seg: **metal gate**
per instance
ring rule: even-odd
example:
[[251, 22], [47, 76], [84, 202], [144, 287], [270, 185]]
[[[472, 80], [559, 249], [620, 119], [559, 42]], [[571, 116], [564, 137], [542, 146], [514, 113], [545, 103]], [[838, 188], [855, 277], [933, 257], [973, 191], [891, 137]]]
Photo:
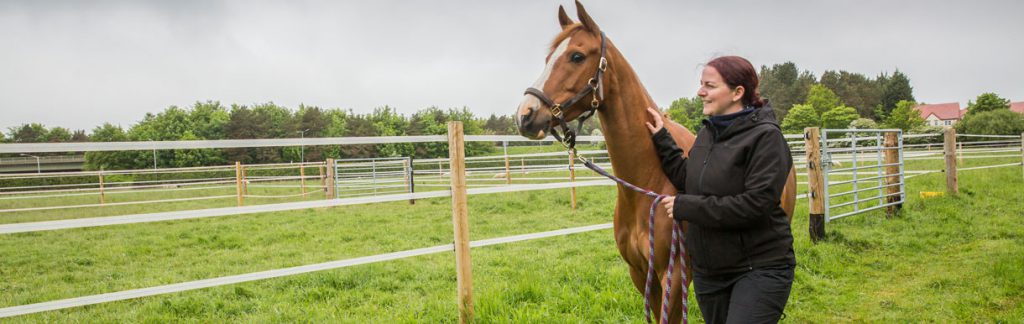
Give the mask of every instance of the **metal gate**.
[[[840, 218], [892, 206], [899, 208], [905, 200], [904, 164], [903, 155], [903, 135], [900, 129], [822, 129], [820, 139], [821, 161], [823, 175], [824, 203], [824, 216], [826, 222]], [[889, 141], [886, 141], [886, 133], [890, 133]]]

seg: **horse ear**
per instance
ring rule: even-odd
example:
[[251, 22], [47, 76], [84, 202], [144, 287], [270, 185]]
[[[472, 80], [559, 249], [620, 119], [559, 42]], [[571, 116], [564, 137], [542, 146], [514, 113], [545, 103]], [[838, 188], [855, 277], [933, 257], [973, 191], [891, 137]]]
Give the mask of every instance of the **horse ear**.
[[559, 9], [558, 16], [559, 22], [563, 30], [575, 23], [572, 20], [567, 14], [563, 6], [559, 4]]
[[574, 3], [576, 4], [578, 17], [583, 26], [593, 33], [598, 34], [600, 33], [600, 29], [590, 16], [587, 13], [585, 9], [581, 3], [578, 0]]

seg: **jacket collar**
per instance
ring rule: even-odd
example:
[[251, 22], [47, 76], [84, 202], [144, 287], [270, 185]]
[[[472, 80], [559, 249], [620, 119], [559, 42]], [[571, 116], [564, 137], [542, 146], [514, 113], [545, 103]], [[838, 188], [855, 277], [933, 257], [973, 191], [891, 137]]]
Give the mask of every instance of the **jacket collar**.
[[[750, 111], [743, 111], [728, 115], [711, 117], [703, 119], [702, 123], [712, 134], [715, 141], [721, 141], [761, 124], [770, 124], [779, 127], [775, 114], [771, 106], [767, 102], [763, 106], [754, 108]], [[729, 126], [724, 128], [719, 134], [711, 119], [718, 117], [728, 117], [731, 115], [736, 115]]]

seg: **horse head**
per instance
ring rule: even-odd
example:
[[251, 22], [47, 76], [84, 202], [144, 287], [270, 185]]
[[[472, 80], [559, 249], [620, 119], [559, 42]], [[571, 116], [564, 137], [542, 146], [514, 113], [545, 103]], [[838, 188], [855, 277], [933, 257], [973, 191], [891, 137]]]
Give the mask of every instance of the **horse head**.
[[516, 110], [515, 117], [519, 132], [522, 136], [532, 139], [541, 139], [550, 134], [555, 127], [562, 127], [563, 132], [568, 131], [565, 123], [581, 118], [587, 118], [600, 106], [603, 95], [602, 75], [607, 66], [607, 61], [604, 57], [608, 43], [598, 26], [587, 13], [582, 5], [577, 0], [576, 5], [579, 22], [573, 21], [566, 13], [563, 7], [559, 5], [558, 18], [561, 29], [551, 44], [549, 52], [545, 59], [545, 68], [537, 80], [526, 92]]

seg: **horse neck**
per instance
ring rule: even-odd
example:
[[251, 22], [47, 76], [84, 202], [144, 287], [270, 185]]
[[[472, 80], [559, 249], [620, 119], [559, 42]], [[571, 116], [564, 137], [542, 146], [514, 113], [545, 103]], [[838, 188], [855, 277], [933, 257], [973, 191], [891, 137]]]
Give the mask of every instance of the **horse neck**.
[[610, 46], [606, 58], [610, 61], [603, 81], [605, 89], [605, 100], [602, 108], [598, 112], [602, 129], [616, 176], [641, 187], [658, 191], [665, 180], [649, 132], [644, 123], [649, 120], [646, 107], [657, 107], [629, 64], [614, 46]]

